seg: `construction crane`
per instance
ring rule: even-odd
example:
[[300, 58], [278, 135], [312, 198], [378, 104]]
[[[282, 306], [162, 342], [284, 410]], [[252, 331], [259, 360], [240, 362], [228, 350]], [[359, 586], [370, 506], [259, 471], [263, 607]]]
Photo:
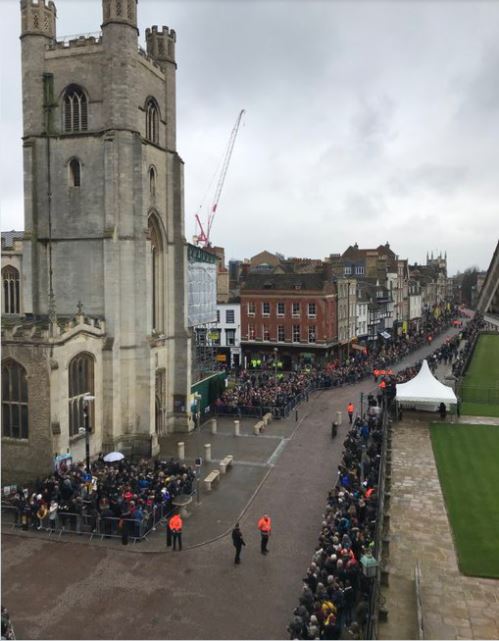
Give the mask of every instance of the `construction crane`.
[[222, 166], [220, 175], [211, 207], [208, 216], [205, 227], [204, 228], [199, 216], [201, 206], [195, 216], [199, 230], [199, 234], [194, 237], [196, 243], [205, 247], [211, 247], [210, 235], [214, 219], [224, 184], [235, 142], [237, 135], [245, 110], [241, 109], [235, 124], [232, 130]]

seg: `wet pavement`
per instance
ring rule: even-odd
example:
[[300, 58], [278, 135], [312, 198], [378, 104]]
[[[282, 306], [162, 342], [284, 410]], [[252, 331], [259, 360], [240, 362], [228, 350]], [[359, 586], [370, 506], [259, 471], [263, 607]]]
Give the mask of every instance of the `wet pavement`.
[[[361, 393], [373, 391], [373, 380], [354, 385], [315, 393], [299, 407], [297, 423], [293, 414], [285, 421], [273, 421], [263, 435], [251, 435], [253, 421], [244, 421], [241, 437], [232, 436], [233, 419], [221, 419], [217, 434], [210, 434], [206, 428], [191, 434], [171, 435], [162, 441], [162, 456], [176, 456], [176, 442], [184, 441], [187, 463], [204, 454], [204, 443], [212, 443], [213, 462], [202, 469], [204, 474], [228, 453], [234, 455], [234, 464], [211, 493], [201, 490], [200, 501], [188, 506], [191, 513], [184, 526], [184, 550], [177, 553], [166, 547], [164, 531], [157, 531], [147, 542], [125, 547], [114, 541], [94, 545], [68, 538], [47, 542], [36, 533], [26, 536], [2, 532], [2, 600], [10, 612], [19, 638], [72, 639], [104, 638], [127, 639], [287, 639], [286, 626], [297, 603], [302, 581], [316, 544], [328, 489], [335, 483], [346, 431], [345, 408], [350, 399], [359, 407]], [[268, 556], [260, 555], [257, 519], [266, 511], [274, 521]], [[246, 541], [241, 566], [234, 566], [230, 530], [238, 518]], [[443, 335], [402, 362], [395, 369], [406, 367], [436, 348], [444, 339]], [[344, 413], [337, 439], [331, 440], [330, 428], [337, 411]]]
[[421, 587], [423, 621], [426, 639], [499, 639], [499, 580], [464, 576], [459, 572], [453, 540], [431, 445], [429, 420], [423, 415], [413, 418], [406, 412], [403, 422], [394, 425], [392, 439], [392, 470], [390, 524], [389, 587], [382, 591], [388, 613], [388, 623], [380, 625], [379, 639], [418, 639], [414, 574], [416, 562], [420, 563], [422, 576]]

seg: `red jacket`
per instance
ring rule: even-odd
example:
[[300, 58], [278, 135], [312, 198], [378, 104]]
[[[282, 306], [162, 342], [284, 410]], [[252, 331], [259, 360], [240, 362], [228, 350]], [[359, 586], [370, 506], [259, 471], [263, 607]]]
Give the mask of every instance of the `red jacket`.
[[267, 533], [267, 534], [271, 532], [271, 521], [270, 517], [264, 518], [266, 517], [262, 517], [258, 522], [258, 529], [263, 533]]
[[169, 526], [172, 531], [181, 532], [183, 526], [183, 522], [180, 516], [178, 515], [174, 515], [169, 521]]

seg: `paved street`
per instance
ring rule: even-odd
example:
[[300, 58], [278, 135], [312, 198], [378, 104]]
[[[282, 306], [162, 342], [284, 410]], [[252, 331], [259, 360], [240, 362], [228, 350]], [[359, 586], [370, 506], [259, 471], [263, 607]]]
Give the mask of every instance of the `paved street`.
[[[245, 464], [238, 467], [237, 462], [214, 493], [193, 509], [193, 515], [186, 523], [184, 537], [186, 546], [197, 545], [178, 554], [164, 548], [161, 533], [150, 543], [144, 543], [133, 550], [116, 545], [105, 548], [71, 541], [55, 542], [4, 534], [2, 550], [3, 603], [9, 608], [19, 638], [77, 639], [81, 638], [274, 639], [287, 638], [286, 627], [297, 601], [303, 577], [316, 543], [326, 494], [335, 480], [346, 427], [344, 420], [334, 443], [330, 436], [330, 421], [338, 409], [343, 412], [349, 400], [359, 403], [359, 394], [373, 389], [372, 380], [358, 385], [316, 393], [299, 408], [300, 421], [295, 425], [294, 415], [274, 429], [276, 439], [248, 436], [238, 439], [239, 455]], [[237, 516], [242, 513], [241, 527], [247, 543], [240, 566], [234, 566], [229, 530]], [[266, 511], [274, 518], [268, 557], [260, 555], [256, 521]], [[429, 348], [424, 348], [399, 365], [404, 367], [428, 353]], [[220, 445], [216, 459], [229, 452]], [[245, 442], [252, 451], [252, 459], [244, 452]], [[234, 438], [220, 434], [217, 443]], [[432, 351], [442, 341], [443, 337], [434, 341]], [[259, 462], [255, 451], [262, 447]], [[273, 436], [271, 426], [265, 436]]]

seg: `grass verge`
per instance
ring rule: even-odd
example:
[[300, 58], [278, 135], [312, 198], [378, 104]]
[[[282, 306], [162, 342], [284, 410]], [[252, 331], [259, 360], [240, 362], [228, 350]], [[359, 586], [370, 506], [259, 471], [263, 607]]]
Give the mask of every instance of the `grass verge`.
[[455, 542], [460, 571], [466, 575], [493, 578], [499, 578], [499, 511], [497, 507], [497, 493], [499, 486], [499, 466], [497, 462], [499, 450], [499, 428], [495, 426], [456, 424], [436, 424], [431, 426], [431, 439], [440, 481]]

